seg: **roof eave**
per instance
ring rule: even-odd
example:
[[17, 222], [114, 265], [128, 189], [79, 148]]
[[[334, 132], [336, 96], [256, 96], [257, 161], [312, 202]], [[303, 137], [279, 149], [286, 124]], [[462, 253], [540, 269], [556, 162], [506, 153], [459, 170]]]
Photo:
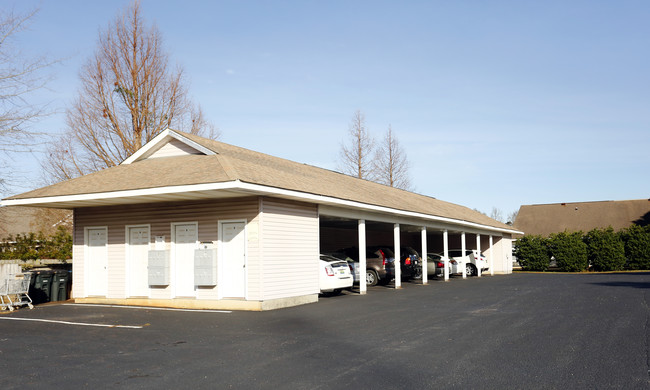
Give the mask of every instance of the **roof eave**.
[[71, 209], [82, 207], [104, 206], [171, 201], [205, 200], [210, 199], [259, 195], [267, 195], [314, 203], [396, 215], [436, 222], [440, 222], [502, 233], [517, 234], [524, 234], [518, 230], [501, 228], [478, 223], [412, 211], [397, 209], [327, 196], [261, 185], [234, 180], [226, 182], [163, 187], [110, 192], [17, 199], [6, 199], [1, 202], [1, 206], [26, 206]]

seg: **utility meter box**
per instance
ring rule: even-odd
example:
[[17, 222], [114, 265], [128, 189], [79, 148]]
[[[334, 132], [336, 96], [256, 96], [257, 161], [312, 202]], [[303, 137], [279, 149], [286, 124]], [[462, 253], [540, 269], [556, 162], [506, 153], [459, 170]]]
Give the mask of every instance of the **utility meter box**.
[[196, 249], [194, 253], [194, 284], [197, 286], [216, 286], [217, 282], [217, 256], [216, 249], [209, 249], [204, 248], [200, 249]]
[[170, 284], [170, 260], [169, 251], [165, 250], [148, 250], [148, 284], [151, 286], [166, 286]]

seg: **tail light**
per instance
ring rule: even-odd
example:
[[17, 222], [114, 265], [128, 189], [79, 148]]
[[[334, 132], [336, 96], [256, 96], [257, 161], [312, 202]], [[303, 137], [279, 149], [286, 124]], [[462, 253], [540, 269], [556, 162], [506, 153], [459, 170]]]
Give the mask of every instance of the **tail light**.
[[386, 257], [383, 251], [384, 250], [379, 250], [379, 251], [382, 256], [382, 265], [386, 266]]
[[443, 268], [444, 267], [444, 263], [440, 262], [437, 262], [436, 266], [439, 268]]
[[328, 276], [334, 276], [334, 273], [332, 267], [329, 265], [325, 267], [326, 272]]
[[457, 261], [452, 259], [451, 261], [450, 259], [450, 263], [453, 264], [457, 264]]
[[405, 260], [405, 265], [410, 265], [411, 263], [411, 258], [409, 257], [408, 256]]

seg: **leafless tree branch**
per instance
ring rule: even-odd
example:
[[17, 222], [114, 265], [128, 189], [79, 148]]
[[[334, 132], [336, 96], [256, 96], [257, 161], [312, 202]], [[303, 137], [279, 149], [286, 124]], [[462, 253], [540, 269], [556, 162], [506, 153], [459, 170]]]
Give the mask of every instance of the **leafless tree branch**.
[[48, 158], [41, 163], [51, 182], [77, 176], [119, 164], [166, 128], [172, 128], [217, 138], [219, 134], [215, 127], [208, 123], [199, 107], [194, 105], [187, 95], [182, 68], [170, 69], [168, 55], [163, 49], [162, 35], [156, 26], [146, 26], [139, 4], [136, 0], [104, 30], [100, 32], [96, 52], [80, 71], [81, 87], [77, 97], [66, 113], [67, 130], [60, 141], [66, 147], [62, 151], [56, 144], [49, 149]]

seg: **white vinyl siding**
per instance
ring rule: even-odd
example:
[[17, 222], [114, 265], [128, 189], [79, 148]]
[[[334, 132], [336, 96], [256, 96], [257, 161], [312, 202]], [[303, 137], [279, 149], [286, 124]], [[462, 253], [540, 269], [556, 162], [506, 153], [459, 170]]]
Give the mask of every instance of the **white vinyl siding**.
[[269, 198], [263, 198], [261, 208], [261, 251], [264, 261], [264, 268], [261, 274], [263, 279], [263, 300], [315, 294], [319, 293], [319, 277], [318, 270], [319, 248], [319, 235], [318, 210], [316, 205], [312, 205]]
[[[127, 284], [125, 261], [125, 230], [127, 225], [151, 225], [150, 237], [152, 249], [157, 236], [164, 236], [166, 249], [171, 250], [171, 223], [198, 222], [198, 239], [202, 242], [216, 242], [218, 238], [218, 221], [226, 219], [240, 219], [248, 221], [255, 221], [258, 212], [259, 202], [257, 197], [232, 199], [197, 202], [182, 202], [121, 206], [83, 208], [75, 209], [74, 256], [73, 268], [74, 276], [74, 297], [82, 297], [83, 292], [84, 258], [84, 226], [108, 226], [108, 298], [127, 298]], [[172, 290], [169, 286], [165, 288], [152, 288], [150, 298], [155, 299], [172, 299]], [[197, 293], [197, 299], [217, 299], [217, 287], [200, 287]], [[248, 250], [249, 264], [257, 264], [259, 258], [256, 244]], [[254, 288], [259, 288], [259, 284], [255, 284]], [[260, 295], [258, 291], [253, 295]]]
[[184, 143], [176, 139], [172, 139], [167, 143], [147, 158], [153, 158], [172, 157], [188, 155], [198, 155], [203, 153]]

